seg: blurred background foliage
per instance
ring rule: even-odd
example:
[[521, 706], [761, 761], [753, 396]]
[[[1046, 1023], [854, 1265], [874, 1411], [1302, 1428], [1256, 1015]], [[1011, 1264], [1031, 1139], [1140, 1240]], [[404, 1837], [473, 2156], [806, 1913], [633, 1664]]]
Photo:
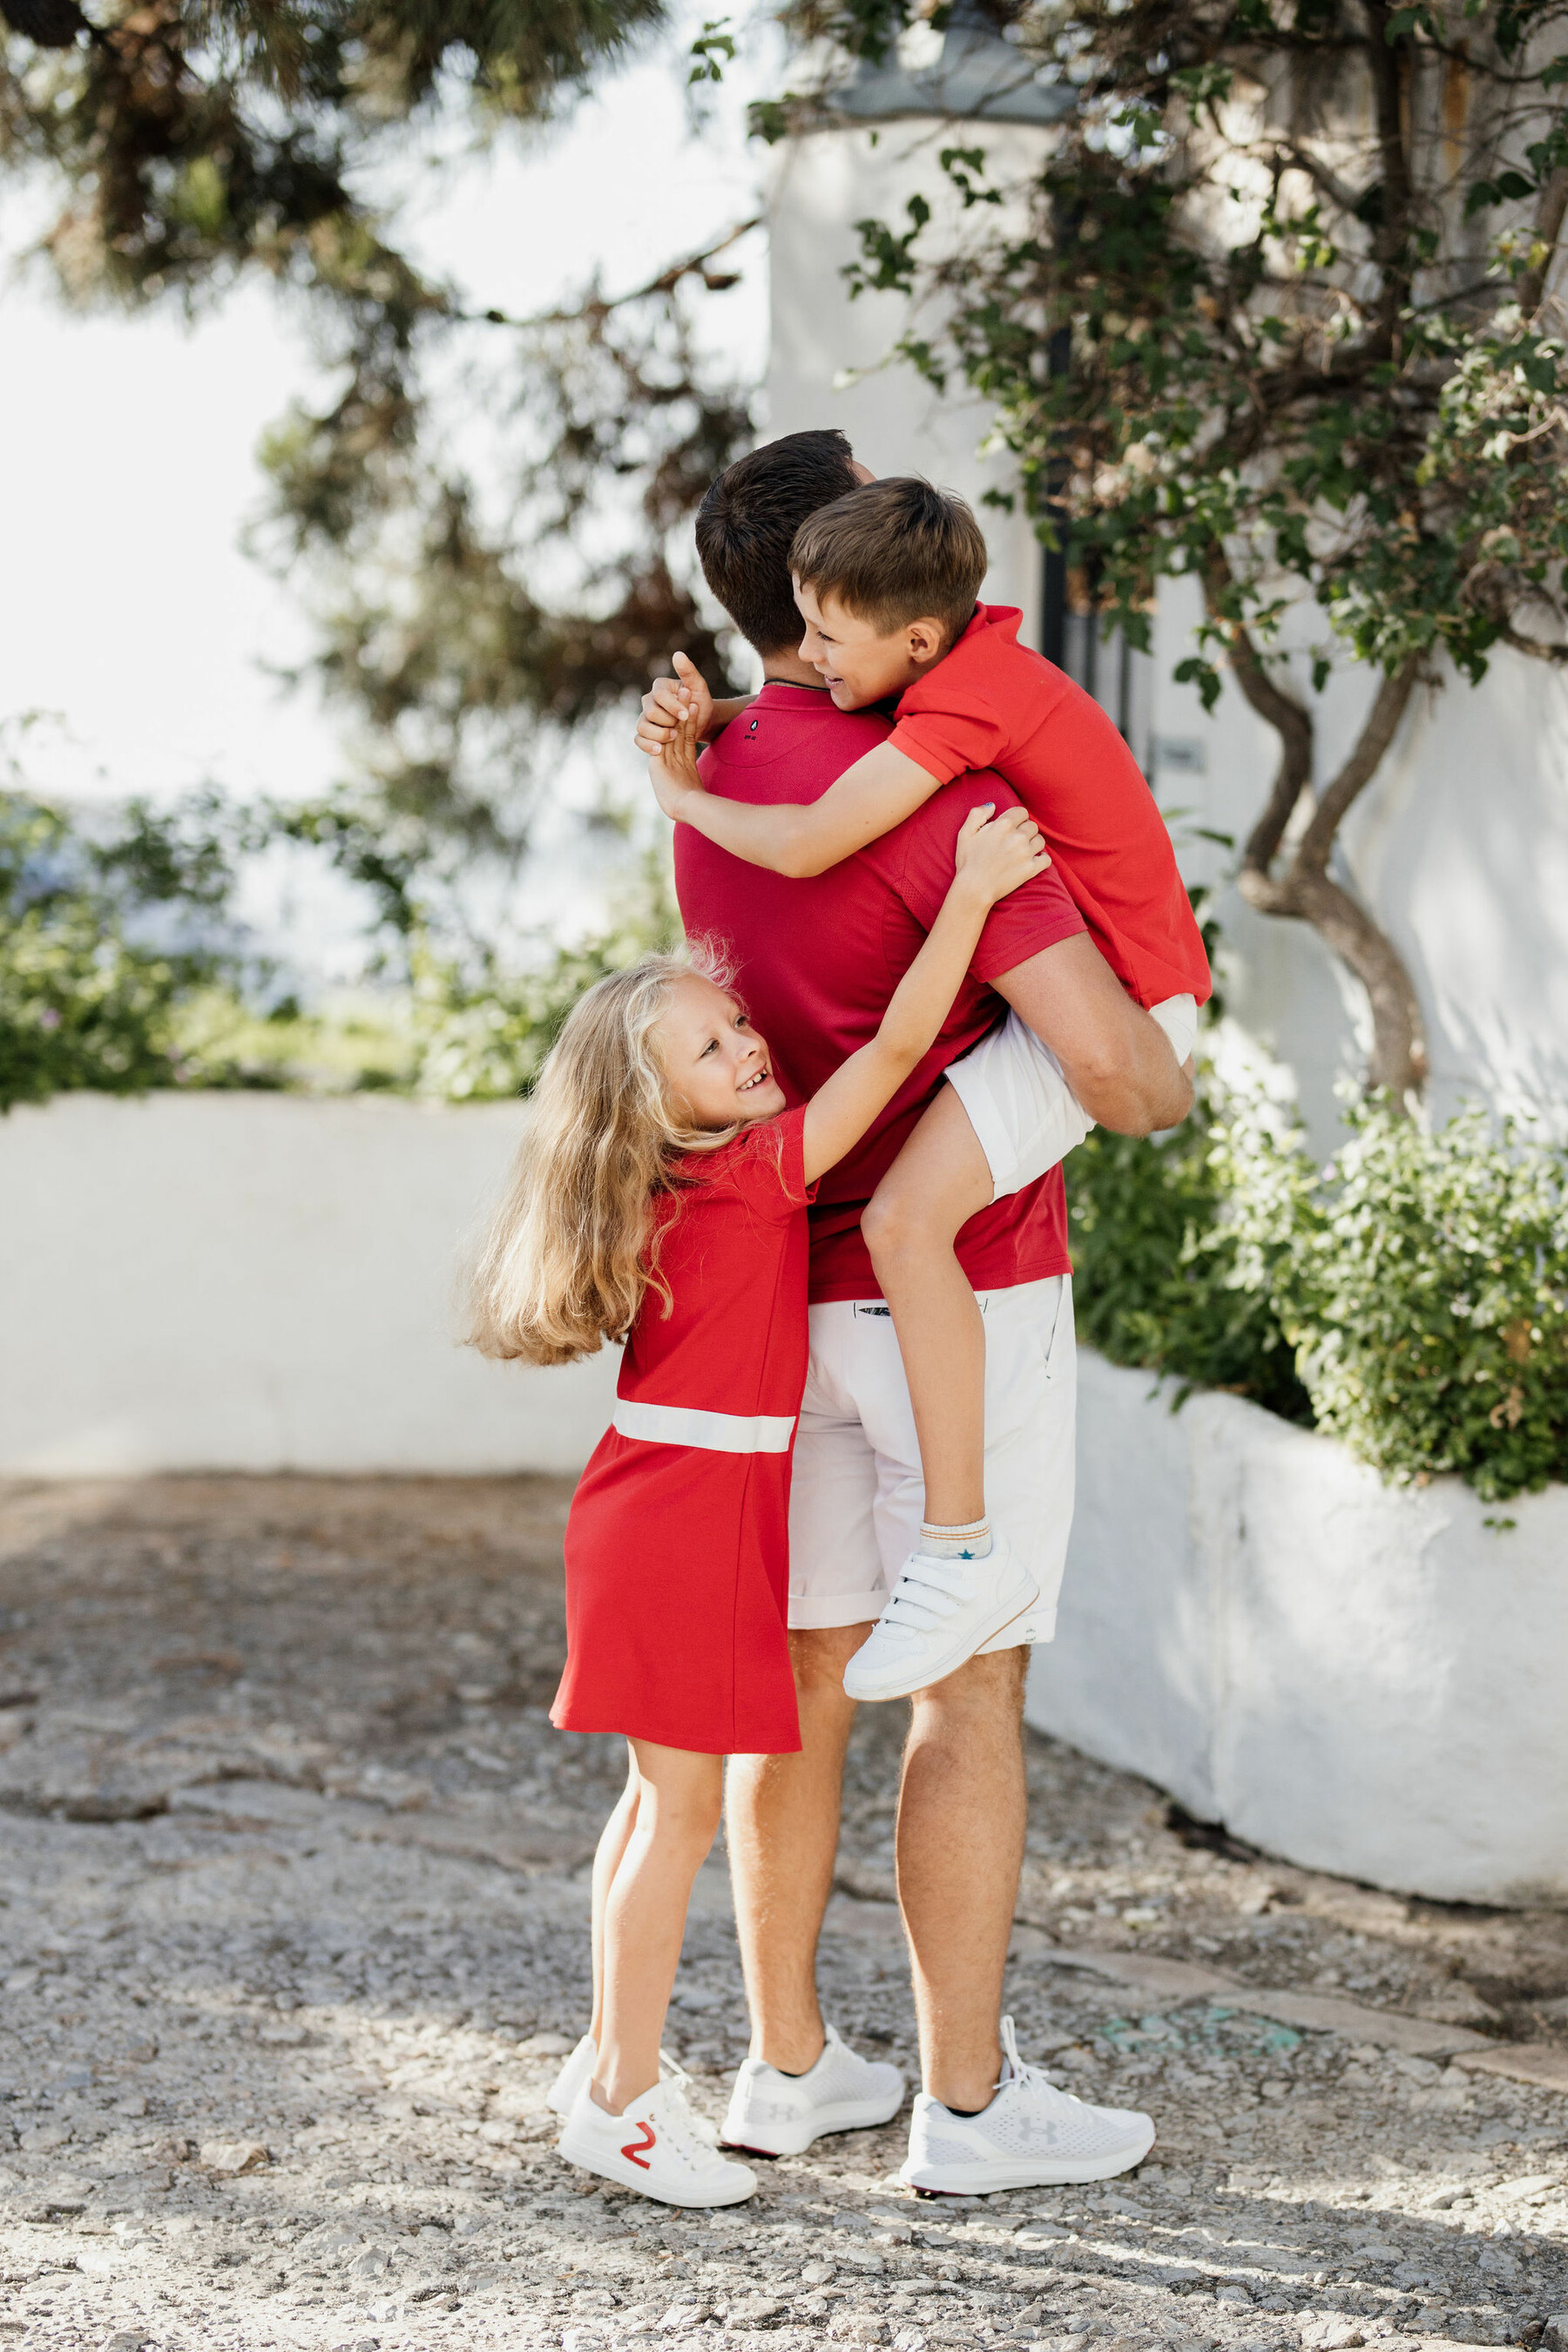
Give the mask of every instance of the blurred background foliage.
[[1139, 1140], [1095, 1131], [1073, 1155], [1067, 1174], [1079, 1334], [1109, 1358], [1171, 1379], [1173, 1404], [1202, 1387], [1229, 1391], [1290, 1420], [1333, 1433], [1390, 1479], [1420, 1485], [1438, 1473], [1456, 1472], [1492, 1501], [1568, 1479], [1568, 1150], [1471, 1108], [1436, 1129], [1403, 1115], [1384, 1095], [1346, 1103], [1349, 1138], [1331, 1163], [1315, 1164], [1291, 1116], [1260, 1078], [1226, 1086], [1208, 1065], [1194, 1118], [1170, 1137]]

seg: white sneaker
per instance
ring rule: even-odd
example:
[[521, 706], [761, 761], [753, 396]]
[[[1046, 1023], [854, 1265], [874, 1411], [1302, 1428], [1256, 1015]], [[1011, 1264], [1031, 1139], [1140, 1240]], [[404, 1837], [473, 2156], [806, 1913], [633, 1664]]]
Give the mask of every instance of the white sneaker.
[[[597, 2045], [591, 2033], [585, 2033], [565, 2060], [547, 2095], [546, 2105], [563, 2118], [569, 2115], [579, 2092], [591, 2079], [597, 2058]], [[668, 2053], [661, 2049], [659, 2054], [662, 2069], [686, 2091], [689, 2084], [689, 2076]], [[696, 2131], [712, 2146], [718, 2145], [717, 2129], [707, 2117], [694, 2113], [691, 2119]]]
[[971, 2195], [1037, 2186], [1100, 2180], [1122, 2173], [1142, 2161], [1156, 2138], [1152, 2119], [1142, 2113], [1091, 2106], [1051, 2084], [1043, 2072], [1020, 2061], [1011, 2017], [1000, 2021], [1005, 2063], [996, 2094], [986, 2108], [973, 2116], [958, 2116], [923, 2092], [913, 2102], [909, 2156], [900, 2177], [919, 2192]]
[[589, 2083], [579, 2091], [558, 2143], [559, 2152], [572, 2163], [602, 2178], [675, 2206], [696, 2208], [727, 2206], [747, 2200], [758, 2186], [752, 2171], [724, 2158], [700, 2133], [679, 2083], [663, 2081], [614, 2116], [595, 2103]]
[[597, 2056], [596, 2043], [592, 2034], [585, 2032], [564, 2061], [547, 2095], [546, 2103], [549, 2108], [564, 2118], [570, 2113], [578, 2093], [591, 2078]]
[[739, 2069], [719, 2144], [761, 2156], [799, 2155], [822, 2135], [868, 2128], [889, 2122], [904, 2099], [904, 2077], [891, 2063], [864, 2060], [844, 2044], [834, 2027], [827, 2025], [824, 2050], [813, 2067], [798, 2077], [785, 2074], [762, 2060], [747, 2059]]
[[1038, 1583], [1016, 1558], [1005, 1537], [996, 1537], [985, 1558], [938, 1559], [916, 1550], [906, 1562], [885, 1609], [865, 1644], [853, 1655], [843, 1676], [846, 1694], [856, 1700], [891, 1700], [940, 1682], [962, 1665], [997, 1633], [1027, 1612], [1039, 1598]]

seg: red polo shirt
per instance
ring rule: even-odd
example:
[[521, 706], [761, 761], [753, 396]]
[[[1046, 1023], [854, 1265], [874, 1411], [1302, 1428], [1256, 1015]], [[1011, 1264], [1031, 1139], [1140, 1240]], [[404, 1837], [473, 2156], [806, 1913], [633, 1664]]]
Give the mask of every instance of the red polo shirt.
[[1060, 877], [1112, 971], [1145, 1007], [1190, 992], [1201, 1006], [1212, 992], [1207, 960], [1164, 821], [1144, 777], [1114, 724], [1091, 697], [1037, 653], [1016, 642], [1021, 614], [1015, 608], [982, 605], [949, 653], [900, 695], [891, 741], [941, 783], [971, 769], [993, 768], [1004, 775], [1040, 825]]
[[[1011, 805], [1017, 798], [995, 775], [967, 775], [935, 794], [900, 826], [818, 877], [793, 880], [737, 859], [685, 825], [676, 829], [676, 882], [686, 932], [725, 942], [735, 962], [737, 985], [773, 1056], [790, 1105], [807, 1099], [842, 1062], [874, 1035], [894, 989], [918, 952], [952, 880], [955, 839], [969, 809], [985, 800]], [[880, 1294], [858, 1226], [864, 1205], [935, 1092], [945, 1066], [976, 1045], [1005, 1008], [987, 983], [1085, 927], [1061, 883], [1047, 871], [993, 908], [962, 991], [935, 1045], [855, 1150], [823, 1178], [812, 1213], [811, 1299], [876, 1298]], [[709, 789], [740, 801], [811, 803], [889, 730], [875, 712], [838, 712], [826, 691], [773, 681], [704, 756], [701, 771]], [[1060, 1169], [970, 1219], [958, 1236], [959, 1259], [975, 1289], [1008, 1287], [1070, 1271]]]

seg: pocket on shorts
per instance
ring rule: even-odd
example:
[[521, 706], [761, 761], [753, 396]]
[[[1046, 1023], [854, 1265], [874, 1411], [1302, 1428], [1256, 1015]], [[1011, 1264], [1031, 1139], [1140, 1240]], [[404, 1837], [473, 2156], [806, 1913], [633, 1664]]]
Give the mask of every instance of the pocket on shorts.
[[1055, 1313], [1051, 1319], [1049, 1332], [1040, 1331], [1045, 1375], [1049, 1382], [1060, 1379], [1065, 1371], [1067, 1360], [1074, 1349], [1075, 1334], [1071, 1276], [1059, 1278]]

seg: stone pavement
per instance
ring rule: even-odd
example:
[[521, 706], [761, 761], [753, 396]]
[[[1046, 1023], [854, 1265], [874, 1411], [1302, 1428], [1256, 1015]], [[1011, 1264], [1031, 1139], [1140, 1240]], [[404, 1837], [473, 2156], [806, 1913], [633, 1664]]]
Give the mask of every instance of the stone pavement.
[[[1457, 2343], [1568, 2347], [1568, 1915], [1479, 1913], [1401, 1900], [1269, 1863], [1171, 1814], [1153, 1790], [1031, 1738], [1032, 1833], [1008, 1993], [1026, 2050], [1085, 2095], [1152, 2109], [1161, 2137], [1138, 2175], [1102, 2187], [935, 2203], [900, 2187], [900, 2130], [853, 2136], [769, 2167], [748, 2207], [690, 2220], [586, 2181], [556, 2160], [543, 2091], [586, 2014], [585, 1861], [623, 1770], [614, 1742], [554, 1735], [544, 1716], [560, 1660], [562, 1482], [190, 1479], [0, 1490], [0, 2344], [158, 2352], [562, 2347], [1049, 2345], [1057, 2352]], [[829, 2011], [851, 2040], [911, 2065], [911, 2014], [890, 1874], [898, 1709], [863, 1711], [824, 1963]], [[703, 1873], [668, 2032], [713, 2114], [745, 2044], [722, 1856]]]

